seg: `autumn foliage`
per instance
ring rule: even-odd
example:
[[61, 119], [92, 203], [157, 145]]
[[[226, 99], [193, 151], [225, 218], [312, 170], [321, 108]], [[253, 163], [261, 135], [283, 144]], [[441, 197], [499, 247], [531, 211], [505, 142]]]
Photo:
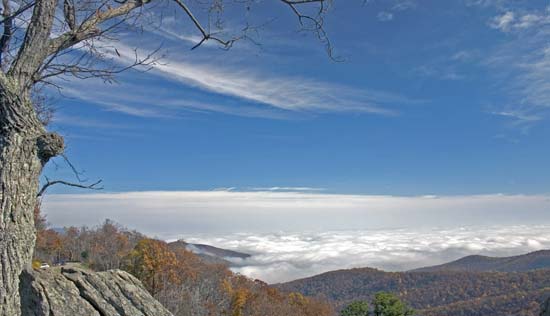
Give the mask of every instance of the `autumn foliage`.
[[261, 281], [254, 281], [230, 271], [225, 265], [207, 263], [178, 244], [148, 238], [137, 232], [129, 230], [109, 220], [96, 228], [80, 227], [68, 227], [61, 230], [48, 229], [46, 222], [37, 209], [35, 213], [37, 234], [37, 240], [35, 252], [36, 269], [40, 262], [55, 264], [70, 261], [77, 261], [93, 270], [124, 269], [137, 277], [151, 294], [176, 316], [334, 316], [335, 312], [330, 305], [321, 300], [303, 296], [297, 293], [288, 293], [274, 288]]
[[166, 288], [168, 284], [180, 285], [181, 281], [180, 275], [178, 273], [178, 262], [175, 254], [170, 250], [165, 242], [152, 239], [142, 239], [137, 244], [133, 250], [126, 256], [126, 263], [124, 269], [140, 279], [153, 296], [157, 295], [162, 289]]

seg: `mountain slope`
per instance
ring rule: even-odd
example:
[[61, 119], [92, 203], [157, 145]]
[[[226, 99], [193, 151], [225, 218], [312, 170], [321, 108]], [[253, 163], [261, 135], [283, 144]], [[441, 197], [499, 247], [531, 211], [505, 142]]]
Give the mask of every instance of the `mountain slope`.
[[524, 272], [532, 270], [550, 268], [550, 250], [542, 250], [523, 255], [508, 257], [491, 257], [475, 255], [462, 258], [452, 262], [436, 266], [426, 267], [414, 270], [412, 271], [419, 272], [453, 271], [486, 272], [490, 271], [505, 272]]
[[200, 257], [204, 262], [214, 264], [222, 264], [227, 266], [231, 266], [234, 264], [229, 260], [236, 259], [246, 259], [252, 256], [249, 254], [239, 252], [215, 247], [213, 246], [202, 244], [196, 244], [188, 243], [182, 240], [178, 240], [170, 243], [168, 245], [171, 250], [179, 249], [183, 249], [192, 252]]
[[314, 296], [318, 295], [325, 296], [340, 308], [354, 300], [370, 300], [375, 293], [381, 291], [386, 291], [394, 293], [425, 316], [502, 316], [511, 315], [534, 316], [538, 315], [541, 302], [546, 298], [550, 297], [550, 270], [541, 270], [519, 273], [490, 272], [476, 273], [460, 271], [425, 272], [386, 272], [374, 269], [366, 268], [362, 269], [339, 270], [300, 280], [278, 285], [282, 290], [295, 291]]

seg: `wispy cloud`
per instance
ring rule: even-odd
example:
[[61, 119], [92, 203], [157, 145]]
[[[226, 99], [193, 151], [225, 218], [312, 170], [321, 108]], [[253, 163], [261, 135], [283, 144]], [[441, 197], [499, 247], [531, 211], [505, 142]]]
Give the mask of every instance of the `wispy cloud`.
[[448, 80], [452, 81], [457, 80], [462, 80], [466, 78], [466, 76], [457, 72], [456, 67], [440, 61], [435, 60], [428, 64], [416, 67], [412, 70], [415, 74], [423, 77], [432, 77], [443, 80]]
[[[135, 86], [123, 88], [106, 86], [93, 91], [89, 89], [90, 81], [84, 82], [72, 81], [63, 92], [67, 95], [97, 103], [108, 110], [135, 116], [148, 117], [171, 117], [177, 109], [200, 112], [216, 112], [241, 116], [286, 119], [292, 115], [339, 112], [352, 112], [382, 115], [397, 115], [399, 105], [419, 102], [394, 93], [352, 87], [332, 82], [326, 82], [309, 78], [281, 75], [245, 65], [228, 66], [195, 59], [189, 60], [165, 57], [158, 63], [154, 64], [149, 72], [140, 74], [151, 86], [147, 87], [144, 83], [141, 89]], [[130, 44], [113, 43], [117, 48], [117, 53], [113, 50], [103, 52], [115, 61], [122, 64], [129, 64], [135, 60], [135, 51]], [[159, 77], [167, 83], [183, 86], [187, 89], [194, 89], [195, 94], [178, 93], [177, 89], [158, 89], [154, 91]], [[122, 77], [121, 83], [128, 86], [127, 77]], [[92, 83], [97, 86], [99, 82]]]
[[[384, 10], [380, 11], [376, 16], [379, 21], [384, 22], [388, 22], [393, 20], [399, 14], [405, 11], [417, 8], [417, 2], [413, 0], [393, 0], [388, 2], [388, 4], [384, 3]], [[367, 1], [366, 4], [370, 3], [374, 3], [376, 1]]]
[[451, 60], [460, 60], [458, 61], [468, 60], [470, 57], [470, 53], [467, 51], [460, 51], [451, 56]]
[[485, 61], [486, 65], [492, 68], [494, 74], [500, 77], [503, 83], [503, 87], [510, 99], [500, 110], [492, 112], [493, 114], [513, 120], [513, 125], [520, 128], [525, 133], [536, 123], [546, 118], [550, 107], [550, 84], [548, 80], [550, 76], [550, 51], [547, 40], [550, 35], [550, 19], [548, 7], [539, 10], [527, 12], [521, 11], [508, 11], [500, 15], [495, 16], [489, 23], [491, 27], [507, 35], [509, 40], [502, 45]]
[[499, 111], [491, 112], [491, 114], [502, 117], [512, 119], [512, 124], [516, 127], [524, 128], [524, 132], [527, 133], [529, 128], [535, 123], [544, 119], [544, 117], [540, 115], [524, 110], [513, 109], [508, 111], [504, 110]]
[[83, 127], [88, 128], [113, 129], [126, 129], [130, 127], [119, 123], [113, 123], [74, 115], [70, 115], [61, 113], [57, 113], [52, 119], [52, 123], [59, 125]]
[[222, 113], [236, 116], [275, 119], [292, 119], [291, 112], [271, 107], [257, 106], [241, 102], [225, 100], [225, 102], [217, 101], [210, 102], [199, 100], [205, 98], [179, 89], [167, 89], [156, 87], [154, 81], [159, 79], [146, 73], [137, 73], [144, 81], [133, 83], [124, 79], [136, 75], [128, 73], [121, 81], [113, 84], [106, 84], [101, 80], [89, 79], [85, 81], [73, 81], [66, 83], [62, 90], [63, 96], [70, 99], [79, 100], [98, 105], [106, 111], [144, 118], [154, 118], [171, 119], [184, 117], [189, 113]]
[[238, 116], [258, 118], [277, 119], [292, 119], [292, 114], [287, 111], [280, 109], [249, 105], [244, 105], [240, 103], [227, 102], [224, 104], [213, 102], [209, 102], [194, 100], [185, 100], [173, 98], [168, 98], [163, 101], [165, 105], [173, 109], [186, 110], [191, 112], [208, 113], [221, 113]]
[[513, 12], [507, 12], [499, 16], [494, 17], [490, 22], [489, 25], [493, 28], [498, 29], [502, 31], [509, 31], [513, 24], [515, 19], [515, 16]]
[[399, 0], [401, 1], [397, 1], [393, 6], [392, 9], [396, 11], [403, 11], [416, 8], [417, 7], [417, 3], [415, 1], [411, 0]]
[[512, 11], [508, 11], [500, 15], [494, 17], [489, 23], [490, 26], [501, 31], [506, 32], [528, 29], [532, 27], [539, 26], [550, 23], [550, 18], [548, 15], [548, 9], [543, 12], [517, 13]]
[[326, 189], [322, 188], [302, 187], [275, 186], [273, 187], [263, 187], [251, 188], [252, 191], [272, 191], [270, 192], [276, 191], [283, 192], [287, 191], [292, 192], [292, 191], [305, 192], [324, 191]]
[[252, 70], [241, 70], [194, 64], [180, 61], [166, 60], [166, 64], [156, 66], [157, 73], [189, 85], [214, 93], [227, 95], [290, 111], [353, 111], [387, 115], [393, 115], [397, 112], [382, 105], [399, 100], [403, 102], [409, 102], [404, 98], [399, 96], [377, 92], [372, 92], [309, 79], [272, 76], [258, 73]]
[[211, 191], [222, 191], [229, 192], [233, 191], [237, 189], [236, 187], [221, 187], [219, 188], [215, 188]]
[[388, 12], [384, 11], [380, 12], [379, 12], [377, 16], [378, 20], [382, 22], [387, 22], [393, 20], [394, 16], [393, 13]]
[[509, 7], [510, 3], [512, 2], [516, 2], [518, 1], [510, 0], [464, 0], [466, 5], [469, 6], [490, 7], [492, 7], [497, 8], [502, 10], [503, 9]]
[[141, 89], [128, 83], [122, 84], [107, 84], [99, 79], [86, 79], [88, 80], [71, 81], [66, 83], [61, 91], [64, 97], [75, 100], [81, 100], [89, 103], [98, 105], [107, 111], [115, 112], [133, 116], [148, 118], [166, 118], [170, 117], [165, 109], [160, 108], [158, 102], [160, 100], [150, 93], [143, 93], [151, 90], [146, 87]]

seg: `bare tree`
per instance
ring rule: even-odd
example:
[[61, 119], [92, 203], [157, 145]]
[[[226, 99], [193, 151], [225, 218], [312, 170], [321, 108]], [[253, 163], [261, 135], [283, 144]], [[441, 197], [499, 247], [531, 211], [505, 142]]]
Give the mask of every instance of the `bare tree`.
[[[41, 107], [34, 105], [32, 91], [43, 84], [59, 87], [59, 82], [51, 79], [60, 76], [72, 76], [78, 78], [100, 77], [109, 80], [113, 75], [130, 67], [151, 64], [154, 55], [137, 58], [131, 65], [122, 67], [110, 66], [106, 61], [101, 39], [109, 38], [117, 28], [131, 26], [139, 28], [142, 15], [153, 10], [156, 4], [163, 3], [176, 6], [191, 23], [202, 38], [195, 48], [207, 41], [214, 41], [226, 49], [247, 35], [224, 38], [204, 27], [187, 3], [193, 1], [219, 9], [227, 2], [244, 4], [246, 8], [262, 1], [241, 0], [122, 0], [2, 0], [2, 7], [0, 25], [3, 29], [0, 41], [0, 316], [20, 316], [19, 277], [22, 270], [30, 266], [35, 239], [33, 211], [37, 203], [39, 177], [44, 167], [52, 158], [64, 154], [64, 140], [59, 134], [48, 132]], [[301, 28], [312, 32], [325, 44], [330, 55], [330, 45], [323, 28], [323, 18], [330, 0], [264, 0], [285, 5], [297, 18]], [[61, 180], [48, 181], [47, 186], [67, 183]], [[87, 187], [80, 183], [76, 187]]]

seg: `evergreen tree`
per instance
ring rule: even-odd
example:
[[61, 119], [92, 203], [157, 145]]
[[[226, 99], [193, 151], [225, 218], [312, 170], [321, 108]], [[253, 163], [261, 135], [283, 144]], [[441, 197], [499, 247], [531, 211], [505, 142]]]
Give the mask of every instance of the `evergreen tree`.
[[343, 316], [369, 316], [369, 306], [367, 302], [365, 301], [354, 301], [347, 306], [341, 311], [340, 315]]
[[375, 295], [373, 303], [374, 309], [374, 316], [409, 316], [414, 315], [414, 310], [408, 307], [407, 305], [394, 295], [390, 293], [380, 292]]

